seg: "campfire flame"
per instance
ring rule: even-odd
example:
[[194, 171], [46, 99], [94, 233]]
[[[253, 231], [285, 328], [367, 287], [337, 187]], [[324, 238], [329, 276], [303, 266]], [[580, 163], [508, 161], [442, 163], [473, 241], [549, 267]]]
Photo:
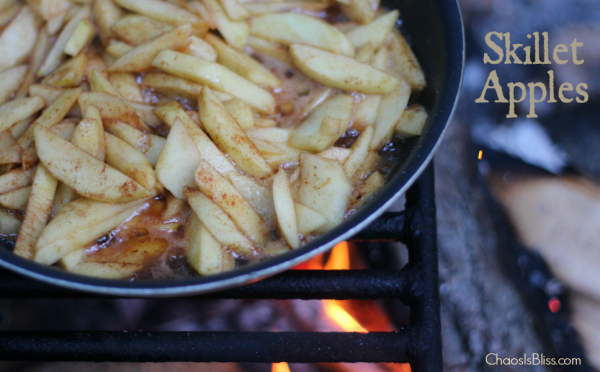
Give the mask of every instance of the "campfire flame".
[[[308, 261], [296, 267], [296, 269], [323, 270], [346, 270], [352, 268], [362, 268], [356, 266], [356, 262], [351, 263], [350, 247], [348, 242], [344, 241], [336, 245], [331, 251], [326, 261], [324, 261], [325, 255], [319, 255]], [[366, 328], [345, 309], [344, 306], [354, 306], [349, 301], [327, 300], [322, 301], [325, 314], [336, 326], [347, 332], [354, 332], [367, 333], [370, 331]], [[380, 363], [376, 365], [360, 363], [356, 364], [340, 363], [320, 363], [319, 365], [332, 371], [341, 372], [375, 371], [380, 372], [411, 372], [410, 364]], [[278, 363], [272, 365], [272, 372], [291, 372], [287, 363]], [[381, 329], [376, 326], [371, 330], [376, 331], [388, 331], [394, 328], [390, 325], [386, 325], [390, 328]], [[369, 327], [373, 327], [372, 323]]]
[[272, 372], [291, 372], [289, 368], [289, 367], [288, 363], [284, 362], [280, 362], [282, 363], [273, 363], [272, 366]]

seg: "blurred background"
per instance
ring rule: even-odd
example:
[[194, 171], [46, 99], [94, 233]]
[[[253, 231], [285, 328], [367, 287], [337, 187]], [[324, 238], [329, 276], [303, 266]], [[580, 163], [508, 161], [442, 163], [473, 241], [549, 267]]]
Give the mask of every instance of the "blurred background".
[[[443, 337], [445, 371], [600, 371], [600, 105], [600, 0], [461, 0], [466, 33], [467, 51], [463, 88], [455, 116], [435, 157]], [[326, 301], [233, 301], [70, 300], [0, 300], [0, 330], [8, 330], [236, 330], [322, 330], [371, 331], [396, 329], [408, 320], [406, 309], [397, 304]], [[408, 371], [407, 365], [256, 365], [175, 363], [171, 364], [81, 363], [40, 363], [2, 362], [1, 371], [259, 371]], [[588, 103], [537, 103], [538, 118], [528, 120], [529, 99], [516, 106], [517, 119], [507, 119], [508, 104], [494, 103], [493, 91], [488, 92], [489, 103], [476, 103], [491, 70], [496, 70], [507, 96], [507, 82], [541, 82], [548, 86], [548, 69], [554, 70], [556, 90], [563, 82], [588, 84]], [[548, 32], [551, 51], [559, 43], [569, 45], [575, 38], [584, 45], [577, 50], [584, 64], [544, 65], [483, 65], [483, 53], [492, 53], [483, 40], [489, 31], [510, 32], [512, 43], [532, 45], [526, 34]], [[488, 353], [510, 358], [539, 352], [549, 357], [582, 358], [583, 367], [531, 366], [490, 366], [484, 362]], [[306, 264], [305, 268], [361, 268], [365, 260], [352, 260], [354, 247], [345, 245]], [[381, 261], [386, 248], [401, 252], [394, 259], [398, 267], [406, 260], [404, 247], [369, 247], [367, 261]]]

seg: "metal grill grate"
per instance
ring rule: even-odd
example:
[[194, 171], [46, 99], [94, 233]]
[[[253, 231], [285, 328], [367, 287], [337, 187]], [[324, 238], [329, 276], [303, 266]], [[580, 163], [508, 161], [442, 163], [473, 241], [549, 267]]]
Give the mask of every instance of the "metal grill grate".
[[[355, 240], [391, 240], [404, 242], [409, 250], [409, 263], [400, 270], [289, 271], [240, 288], [194, 297], [216, 299], [359, 299], [363, 300], [386, 299], [399, 299], [410, 307], [410, 326], [398, 332], [345, 333], [339, 332], [75, 332], [0, 331], [0, 360], [56, 361], [95, 361], [160, 362], [186, 361], [191, 362], [251, 362], [272, 363], [284, 361], [294, 363], [337, 362], [387, 362], [410, 363], [414, 372], [442, 372], [442, 365], [435, 202], [433, 166], [429, 165], [422, 175], [408, 191], [405, 211], [385, 214], [357, 236]], [[51, 286], [5, 272], [0, 272], [0, 297], [55, 298], [91, 298], [100, 296], [67, 290]]]

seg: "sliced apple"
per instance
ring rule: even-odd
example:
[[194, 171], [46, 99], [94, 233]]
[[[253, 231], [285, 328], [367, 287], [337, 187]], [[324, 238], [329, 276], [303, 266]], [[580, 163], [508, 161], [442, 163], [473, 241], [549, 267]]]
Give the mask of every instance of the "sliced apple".
[[243, 197], [249, 202], [256, 211], [262, 216], [265, 221], [270, 222], [275, 218], [275, 211], [272, 190], [265, 186], [258, 183], [249, 177], [236, 172], [231, 172], [226, 175], [229, 180]]
[[260, 15], [252, 19], [250, 33], [254, 36], [273, 41], [286, 45], [297, 44], [309, 45], [315, 47], [337, 54], [342, 54], [350, 57], [354, 55], [354, 48], [346, 36], [334, 27], [319, 19], [300, 14], [291, 13], [275, 13]]
[[32, 97], [19, 99], [7, 102], [0, 106], [0, 133], [10, 128], [34, 114], [45, 106], [45, 101], [42, 97]]
[[380, 102], [378, 109], [377, 118], [374, 127], [374, 133], [371, 145], [371, 150], [377, 151], [381, 148], [392, 138], [395, 127], [399, 121], [408, 103], [410, 97], [411, 91], [410, 85], [403, 80], [401, 80], [400, 86], [393, 92], [383, 97]]
[[56, 262], [66, 255], [79, 249], [98, 239], [118, 226], [128, 219], [137, 211], [147, 205], [148, 199], [142, 199], [122, 204], [113, 204], [82, 198], [67, 204], [55, 218], [46, 226], [37, 242], [34, 260], [40, 263], [50, 265]]
[[134, 12], [174, 26], [180, 26], [189, 23], [191, 24], [195, 35], [202, 37], [208, 30], [208, 26], [206, 22], [188, 11], [176, 5], [166, 2], [158, 0], [114, 0], [117, 5]]
[[167, 50], [160, 53], [153, 62], [154, 66], [167, 72], [194, 82], [200, 83], [233, 96], [241, 99], [259, 111], [266, 114], [271, 114], [275, 112], [275, 102], [274, 97], [270, 93], [224, 67], [216, 63], [196, 58], [177, 52]]
[[78, 87], [82, 82], [85, 74], [87, 63], [87, 57], [85, 53], [81, 53], [78, 55], [68, 60], [47, 76], [42, 80], [42, 84], [63, 88], [74, 87]]
[[126, 123], [142, 131], [147, 131], [151, 130], [148, 126], [133, 109], [133, 108], [120, 98], [112, 94], [95, 92], [88, 92], [80, 94], [78, 102], [84, 112], [85, 108], [90, 105], [96, 106], [100, 111], [103, 121], [107, 122], [112, 122], [118, 120]]
[[230, 47], [218, 37], [211, 34], [207, 34], [206, 39], [217, 51], [217, 62], [230, 70], [256, 84], [276, 88], [281, 85], [280, 79], [260, 63], [248, 55], [234, 49]]
[[368, 24], [356, 28], [346, 34], [347, 37], [355, 48], [359, 48], [370, 42], [374, 49], [380, 49], [384, 44], [390, 31], [394, 28], [399, 16], [399, 10], [394, 10], [381, 16]]
[[349, 180], [338, 160], [324, 159], [318, 156], [306, 153], [302, 153], [300, 157], [300, 179], [298, 191], [298, 201], [321, 214], [327, 218], [328, 223], [319, 229], [319, 232], [326, 231], [342, 223], [345, 217], [345, 213], [349, 198], [352, 192], [352, 187]]
[[142, 80], [142, 86], [150, 88], [159, 93], [166, 95], [180, 96], [193, 101], [197, 100], [201, 92], [203, 85], [195, 83], [179, 77], [163, 73], [147, 73]]
[[279, 227], [285, 239], [292, 248], [296, 248], [300, 246], [300, 242], [296, 217], [296, 213], [294, 207], [294, 203], [287, 173], [281, 168], [274, 177], [273, 186], [273, 195], [277, 219]]
[[22, 223], [18, 218], [0, 209], [0, 234], [7, 236], [14, 235], [18, 234], [21, 227]]
[[271, 170], [255, 146], [223, 105], [209, 88], [205, 86], [200, 97], [199, 104], [199, 116], [203, 126], [220, 149], [228, 154], [242, 171], [254, 177], [261, 178], [266, 178], [272, 174]]
[[235, 98], [224, 103], [224, 106], [236, 121], [241, 129], [245, 131], [250, 128], [254, 125], [254, 118], [253, 113], [251, 109], [248, 105], [238, 98]]
[[290, 46], [290, 52], [296, 66], [304, 73], [318, 82], [330, 87], [347, 91], [354, 91], [367, 94], [387, 94], [394, 90], [399, 84], [399, 79], [367, 64], [359, 62], [349, 57], [332, 53], [327, 51], [304, 45], [294, 44]]
[[189, 187], [185, 187], [184, 190], [185, 197], [196, 214], [209, 231], [221, 245], [226, 247], [237, 254], [243, 256], [253, 256], [257, 254], [256, 250], [251, 242], [236, 226], [226, 213], [215, 204], [210, 198], [206, 196], [199, 190]]
[[33, 167], [28, 169], [18, 168], [12, 170], [4, 174], [0, 175], [0, 195], [6, 193], [19, 189], [32, 184], [35, 173], [35, 167]]
[[31, 186], [27, 186], [20, 188], [0, 195], [0, 204], [3, 208], [12, 209], [21, 209], [25, 208], [31, 192]]
[[37, 241], [46, 225], [51, 213], [53, 201], [58, 181], [46, 168], [44, 165], [38, 165], [32, 187], [31, 194], [26, 207], [25, 215], [13, 252], [18, 255], [29, 259], [33, 258]]
[[27, 65], [19, 65], [0, 73], [0, 104], [3, 104], [10, 99], [12, 94], [20, 87], [24, 80], [27, 70]]
[[300, 203], [294, 203], [296, 218], [298, 228], [298, 232], [303, 235], [309, 234], [325, 226], [328, 222], [327, 218], [321, 214], [310, 208]]
[[24, 61], [33, 49], [35, 45], [38, 34], [38, 21], [35, 14], [29, 6], [24, 6], [15, 17], [2, 32], [0, 36], [0, 71], [10, 68]]
[[114, 35], [111, 28], [115, 25], [118, 20], [124, 15], [124, 11], [120, 7], [116, 6], [112, 0], [95, 0], [93, 6], [93, 15], [99, 30], [99, 35], [103, 44], [108, 44], [108, 40]]
[[78, 98], [83, 88], [71, 88], [73, 89], [68, 89], [59, 94], [55, 101], [51, 104], [43, 111], [41, 116], [36, 120], [18, 140], [18, 142], [25, 150], [32, 145], [34, 137], [34, 129], [37, 125], [45, 128], [49, 128], [58, 123], [64, 118]]
[[219, 149], [205, 133], [192, 120], [178, 103], [172, 101], [155, 109], [156, 114], [160, 117], [163, 122], [169, 126], [173, 126], [177, 118], [181, 120], [191, 139], [200, 153], [201, 158], [208, 162], [224, 176], [231, 172], [238, 172], [231, 162]]
[[[343, 94], [339, 94], [329, 98], [322, 103], [297, 127], [291, 131], [289, 141], [290, 145], [302, 150], [311, 151], [322, 151], [331, 146], [346, 130], [350, 122], [354, 101], [352, 96]], [[336, 119], [340, 121], [332, 121], [329, 119]], [[326, 120], [324, 118], [331, 118]]]
[[366, 126], [372, 125], [376, 122], [378, 108], [380, 103], [381, 97], [380, 95], [368, 95], [357, 104], [355, 109], [354, 116], [352, 124], [353, 128], [363, 131]]
[[152, 190], [156, 182], [156, 177], [151, 164], [145, 155], [121, 139], [108, 133], [105, 133], [106, 149], [106, 163], [128, 176], [148, 190]]
[[173, 29], [173, 27], [167, 24], [145, 16], [132, 14], [120, 18], [111, 28], [114, 33], [120, 38], [129, 44], [136, 46], [143, 44]]
[[247, 22], [242, 20], [240, 21], [231, 20], [221, 5], [217, 0], [203, 0], [203, 4], [217, 28], [228, 44], [237, 49], [243, 49], [247, 43], [249, 35], [249, 26]]
[[185, 24], [175, 29], [145, 43], [137, 47], [114, 62], [107, 70], [110, 72], [147, 72], [153, 70], [152, 62], [157, 55], [162, 51], [168, 49], [179, 50], [188, 46], [191, 41], [192, 28], [190, 24]]
[[143, 104], [146, 102], [143, 95], [139, 84], [138, 84], [136, 75], [132, 73], [113, 73], [109, 75], [108, 80], [117, 92], [119, 92], [120, 97], [122, 97], [127, 101]]
[[343, 164], [343, 168], [345, 172], [349, 179], [351, 179], [361, 166], [365, 159], [369, 151], [374, 131], [372, 127], [368, 126], [360, 135], [351, 148], [352, 152], [345, 162]]
[[226, 271], [231, 265], [231, 260], [235, 266], [235, 260], [231, 254], [225, 250], [202, 223], [196, 214], [192, 212], [188, 219], [188, 228], [187, 228], [189, 243], [187, 247], [186, 256], [191, 266], [201, 275], [208, 275], [217, 274]]
[[395, 127], [395, 133], [405, 138], [407, 138], [420, 135], [422, 132], [428, 117], [428, 115], [424, 107], [418, 104], [414, 104], [407, 108], [402, 115]]
[[112, 203], [122, 203], [150, 196], [150, 192], [135, 181], [74, 145], [41, 126], [37, 125], [35, 131], [35, 139], [38, 155], [41, 161], [55, 177], [72, 188], [80, 195], [96, 200]]
[[350, 211], [359, 209], [361, 207], [385, 185], [385, 179], [378, 171], [374, 171], [372, 174], [361, 183], [359, 185], [354, 191], [351, 196], [348, 208]]
[[160, 155], [166, 143], [166, 139], [156, 135], [144, 133], [137, 129], [129, 125], [119, 121], [117, 121], [107, 124], [107, 130], [111, 133], [135, 148], [144, 154], [153, 166], [156, 166]]
[[176, 197], [182, 199], [184, 198], [183, 190], [185, 186], [195, 186], [195, 171], [201, 159], [200, 153], [181, 119], [177, 118], [168, 135], [167, 140], [158, 160], [156, 167], [156, 174], [159, 181]]

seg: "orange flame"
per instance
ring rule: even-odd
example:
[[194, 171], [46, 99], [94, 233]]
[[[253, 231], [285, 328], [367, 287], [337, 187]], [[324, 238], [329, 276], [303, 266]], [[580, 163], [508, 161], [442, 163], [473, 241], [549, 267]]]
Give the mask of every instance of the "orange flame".
[[[323, 302], [325, 313], [346, 332], [367, 332], [367, 330], [363, 327], [342, 307], [338, 301], [332, 300], [324, 300]], [[332, 250], [329, 258], [324, 267], [325, 270], [342, 270], [350, 268], [350, 260], [348, 243], [344, 241], [336, 245]]]
[[288, 363], [284, 362], [280, 362], [282, 363], [273, 363], [272, 366], [272, 372], [291, 372], [289, 368], [289, 367]]

